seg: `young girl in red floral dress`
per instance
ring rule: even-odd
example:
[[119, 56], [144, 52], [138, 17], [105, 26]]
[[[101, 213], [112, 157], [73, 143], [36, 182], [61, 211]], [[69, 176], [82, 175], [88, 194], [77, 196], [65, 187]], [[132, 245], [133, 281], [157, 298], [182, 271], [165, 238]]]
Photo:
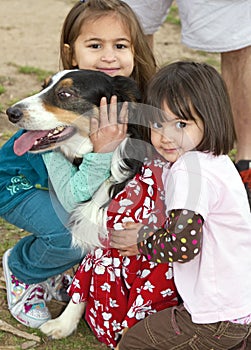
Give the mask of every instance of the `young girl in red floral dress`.
[[[114, 348], [118, 342], [123, 329], [132, 327], [135, 323], [153, 313], [178, 304], [177, 294], [173, 279], [172, 267], [169, 263], [159, 264], [150, 262], [142, 255], [137, 255], [130, 257], [122, 257], [117, 249], [106, 249], [98, 248], [92, 253], [87, 254], [77, 271], [69, 291], [74, 303], [86, 302], [85, 318], [98, 340], [110, 347]], [[122, 223], [129, 222], [140, 222], [154, 228], [159, 228], [164, 224], [165, 218], [163, 185], [161, 180], [162, 170], [165, 163], [156, 152], [150, 159], [146, 159], [141, 170], [111, 202], [108, 209], [107, 225], [108, 229], [122, 229]]]

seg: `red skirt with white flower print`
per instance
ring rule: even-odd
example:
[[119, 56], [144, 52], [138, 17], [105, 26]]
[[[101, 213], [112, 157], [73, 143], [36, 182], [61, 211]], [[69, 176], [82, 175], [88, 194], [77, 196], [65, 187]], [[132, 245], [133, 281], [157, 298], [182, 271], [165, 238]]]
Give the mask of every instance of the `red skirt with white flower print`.
[[[131, 257], [121, 257], [117, 249], [104, 249], [98, 248], [91, 254], [87, 254], [78, 269], [69, 290], [70, 295], [74, 303], [86, 302], [85, 318], [98, 340], [114, 349], [124, 328], [131, 327], [137, 322], [150, 314], [178, 304], [177, 293], [173, 278], [172, 268], [168, 263], [158, 264], [149, 262], [144, 256], [139, 255]], [[120, 224], [124, 222], [140, 222], [155, 229], [162, 227], [165, 221], [164, 193], [161, 175], [164, 162], [157, 158], [145, 163], [141, 174], [137, 174], [127, 185], [111, 202], [108, 209], [108, 215], [107, 228], [120, 229]]]

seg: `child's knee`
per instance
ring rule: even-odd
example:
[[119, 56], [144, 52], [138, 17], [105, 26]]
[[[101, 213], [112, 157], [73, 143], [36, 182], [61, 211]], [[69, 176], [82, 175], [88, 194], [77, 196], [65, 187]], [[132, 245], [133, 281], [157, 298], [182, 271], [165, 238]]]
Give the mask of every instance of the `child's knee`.
[[[124, 328], [122, 334], [122, 338], [126, 332], [127, 332], [128, 328]], [[115, 350], [119, 350], [119, 343], [118, 343], [115, 349]]]

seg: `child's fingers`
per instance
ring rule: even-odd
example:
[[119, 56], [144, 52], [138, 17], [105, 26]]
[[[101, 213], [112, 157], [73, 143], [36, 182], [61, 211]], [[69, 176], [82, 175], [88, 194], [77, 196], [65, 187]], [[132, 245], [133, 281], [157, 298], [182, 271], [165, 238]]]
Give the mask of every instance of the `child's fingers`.
[[108, 113], [107, 108], [108, 110], [107, 105], [107, 101], [106, 97], [102, 97], [100, 103], [100, 116], [99, 114], [100, 122], [100, 127], [103, 127], [109, 123]]
[[97, 118], [93, 117], [91, 117], [90, 122], [90, 135], [91, 135], [97, 132], [99, 128], [99, 122]]
[[121, 109], [119, 117], [120, 127], [122, 133], [125, 134], [127, 133], [128, 117], [128, 102], [124, 102]]
[[123, 249], [118, 249], [120, 255], [123, 256], [131, 256], [139, 254], [139, 251], [137, 245], [132, 245], [134, 246], [127, 247]]
[[119, 121], [120, 123], [124, 123], [127, 124], [128, 122], [128, 102], [126, 101], [124, 102], [123, 102], [121, 110], [119, 116]]
[[117, 96], [115, 95], [114, 94], [111, 98], [110, 102], [109, 115], [109, 123], [112, 125], [116, 125], [117, 123], [118, 118], [117, 113]]
[[122, 222], [122, 227], [126, 230], [130, 230], [139, 229], [142, 225], [141, 223], [131, 222], [124, 222], [123, 224]]
[[127, 132], [128, 114], [128, 102], [124, 102], [121, 109], [119, 116], [118, 115], [117, 96], [113, 95], [110, 100], [109, 113], [108, 112], [108, 108], [107, 101], [106, 97], [101, 97], [100, 103], [99, 126], [94, 120], [91, 131], [93, 132], [98, 131], [98, 129], [105, 130], [103, 129], [109, 127], [110, 132], [116, 133], [115, 131], [124, 137]]

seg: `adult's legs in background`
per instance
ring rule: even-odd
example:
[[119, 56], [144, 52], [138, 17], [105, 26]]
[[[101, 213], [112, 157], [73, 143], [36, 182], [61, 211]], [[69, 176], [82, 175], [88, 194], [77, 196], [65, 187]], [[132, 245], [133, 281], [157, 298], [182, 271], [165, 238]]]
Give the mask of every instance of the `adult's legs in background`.
[[250, 206], [251, 208], [251, 97], [250, 99], [251, 93], [251, 45], [238, 50], [221, 53], [221, 67], [222, 75], [227, 85], [230, 96], [233, 111], [235, 127], [237, 136], [237, 152], [235, 162], [238, 170], [242, 178], [248, 194]]
[[222, 75], [227, 85], [230, 96], [234, 117], [235, 126], [237, 135], [237, 151], [236, 162], [240, 160], [251, 160], [251, 87], [251, 46], [233, 51], [221, 53], [221, 69]]

